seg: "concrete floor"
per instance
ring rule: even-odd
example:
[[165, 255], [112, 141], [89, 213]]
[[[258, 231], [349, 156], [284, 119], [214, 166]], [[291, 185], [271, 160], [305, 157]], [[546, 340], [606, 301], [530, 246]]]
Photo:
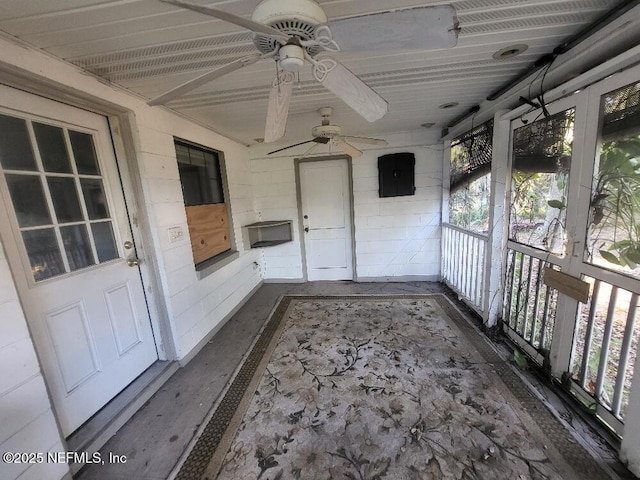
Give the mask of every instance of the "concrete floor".
[[[180, 460], [209, 411], [214, 404], [281, 295], [288, 294], [329, 295], [362, 294], [421, 294], [449, 292], [442, 284], [425, 282], [386, 283], [310, 282], [302, 284], [264, 284], [198, 354], [190, 363], [176, 372], [170, 379], [106, 444], [101, 450], [102, 458], [109, 458], [109, 453], [126, 456], [127, 462], [122, 464], [87, 465], [75, 477], [84, 480], [165, 480]], [[602, 461], [618, 472], [620, 478], [634, 478], [617, 462], [614, 452], [575, 417], [571, 416], [578, 431], [585, 436], [584, 442], [602, 457]], [[559, 415], [567, 418], [572, 414], [565, 404], [541, 383], [530, 377], [531, 383], [535, 383], [548, 403], [559, 410]]]

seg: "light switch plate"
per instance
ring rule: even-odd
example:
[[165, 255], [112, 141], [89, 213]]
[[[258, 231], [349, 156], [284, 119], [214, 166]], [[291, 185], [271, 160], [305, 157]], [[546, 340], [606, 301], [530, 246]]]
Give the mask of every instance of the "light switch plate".
[[184, 236], [183, 228], [180, 226], [175, 226], [167, 229], [167, 231], [169, 239], [169, 243], [177, 243], [183, 240]]

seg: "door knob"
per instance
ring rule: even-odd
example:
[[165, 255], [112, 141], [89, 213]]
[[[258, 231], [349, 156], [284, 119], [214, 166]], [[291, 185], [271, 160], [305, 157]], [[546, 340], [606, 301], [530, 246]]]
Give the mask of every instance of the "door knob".
[[309, 228], [307, 227], [305, 227], [304, 230], [307, 234], [309, 232]]
[[131, 257], [126, 260], [128, 266], [130, 267], [134, 267], [139, 265], [140, 264], [140, 260], [139, 259], [134, 257]]

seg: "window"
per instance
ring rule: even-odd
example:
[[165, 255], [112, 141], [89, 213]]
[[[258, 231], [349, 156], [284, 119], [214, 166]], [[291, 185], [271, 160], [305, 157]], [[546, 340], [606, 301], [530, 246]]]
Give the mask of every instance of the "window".
[[492, 150], [493, 120], [491, 120], [452, 140], [451, 148], [451, 169], [449, 211], [449, 220], [451, 224], [480, 233], [487, 233], [489, 229], [490, 175], [491, 168]]
[[104, 182], [92, 135], [62, 126], [38, 122], [6, 115], [0, 115], [0, 130], [4, 133], [0, 138], [0, 165], [8, 188], [20, 233], [29, 260], [34, 281], [38, 282], [113, 260], [119, 257], [114, 234], [113, 220], [105, 193]]
[[198, 267], [205, 267], [209, 265], [209, 261], [226, 252], [230, 252], [232, 247], [230, 222], [223, 184], [221, 153], [176, 139], [175, 144], [179, 173], [181, 182], [194, 261]]

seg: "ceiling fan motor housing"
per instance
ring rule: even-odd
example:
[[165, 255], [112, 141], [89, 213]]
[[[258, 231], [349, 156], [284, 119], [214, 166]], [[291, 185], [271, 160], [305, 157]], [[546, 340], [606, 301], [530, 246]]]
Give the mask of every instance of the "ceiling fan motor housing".
[[[316, 26], [327, 22], [326, 15], [320, 6], [314, 0], [263, 0], [255, 9], [252, 15], [253, 21], [267, 25], [291, 36], [296, 36], [301, 40], [310, 40], [314, 38]], [[276, 39], [255, 32], [253, 41], [258, 50], [263, 53], [273, 52], [279, 45]], [[322, 48], [318, 46], [306, 47], [307, 52], [312, 56], [316, 55]]]
[[312, 128], [312, 135], [314, 138], [317, 137], [332, 138], [341, 134], [341, 130], [340, 126], [336, 125], [320, 125]]

